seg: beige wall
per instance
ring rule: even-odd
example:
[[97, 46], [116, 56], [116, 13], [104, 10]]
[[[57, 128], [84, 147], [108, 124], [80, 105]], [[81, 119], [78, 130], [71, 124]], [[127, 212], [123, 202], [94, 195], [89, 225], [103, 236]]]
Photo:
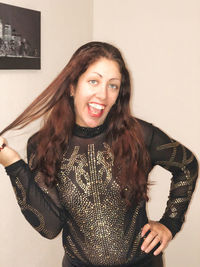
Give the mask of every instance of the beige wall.
[[[111, 42], [119, 47], [123, 53], [125, 57], [132, 74], [134, 87], [134, 93], [132, 104], [135, 115], [155, 124], [164, 130], [169, 134], [193, 150], [199, 159], [200, 153], [200, 121], [199, 116], [200, 112], [199, 103], [200, 95], [199, 91], [200, 77], [200, 37], [199, 33], [200, 29], [200, 1], [196, 0], [187, 1], [185, 0], [170, 0], [166, 1], [154, 0], [123, 0], [94, 0], [93, 27], [93, 39]], [[198, 267], [200, 259], [199, 254], [200, 247], [199, 242], [200, 232], [199, 228], [200, 216], [199, 193], [200, 189], [199, 182], [191, 205], [188, 213], [186, 223], [182, 231], [176, 236], [167, 249], [166, 254], [166, 267]], [[151, 174], [151, 179], [156, 182], [151, 191], [151, 201], [149, 207], [150, 218], [158, 220], [162, 214], [167, 199], [170, 177], [169, 173], [158, 167]]]
[[[1, 100], [0, 110], [1, 114], [0, 129], [13, 119], [42, 91], [64, 66], [75, 49], [85, 42], [93, 39], [108, 41], [117, 45], [124, 54], [132, 74], [134, 86], [133, 109], [136, 115], [155, 124], [192, 149], [200, 157], [199, 142], [200, 125], [199, 114], [199, 97], [200, 67], [199, 63], [200, 53], [200, 39], [199, 35], [200, 23], [199, 13], [200, 9], [200, 2], [196, 0], [170, 0], [166, 1], [154, 0], [93, 0], [41, 0], [28, 1], [24, 0], [9, 0], [1, 2], [42, 11], [42, 70], [0, 70], [0, 76], [1, 82], [0, 86]], [[1, 180], [0, 193], [1, 197], [0, 206], [0, 266], [5, 267], [50, 267], [61, 266], [61, 260], [63, 253], [60, 236], [54, 240], [48, 240], [40, 237], [24, 219], [18, 207], [8, 178], [1, 167], [0, 172]], [[199, 267], [199, 235], [200, 207], [198, 201], [198, 197], [200, 189], [199, 184], [187, 216], [187, 221], [182, 231], [173, 241], [168, 248], [166, 254], [167, 267]], [[160, 168], [156, 168], [150, 178], [158, 183], [151, 189], [151, 199], [149, 210], [151, 219], [159, 219], [165, 206], [169, 184], [169, 174]], [[9, 141], [23, 156], [25, 152], [25, 142], [27, 138], [35, 128], [31, 127], [22, 135], [14, 133], [9, 133]]]
[[[0, 2], [14, 5], [41, 11], [42, 39], [42, 66], [41, 70], [0, 70], [0, 95], [1, 100], [0, 111], [1, 115], [0, 126], [0, 130], [4, 127], [20, 113], [52, 80], [61, 70], [71, 56], [75, 49], [92, 38], [92, 0], [36, 0], [32, 1], [24, 0], [9, 0]], [[1, 198], [0, 205], [0, 267], [53, 267], [61, 266], [61, 262], [64, 252], [61, 241], [61, 236], [53, 240], [47, 240], [40, 236], [26, 221], [21, 214], [8, 178], [5, 174], [4, 168], [0, 168], [0, 194]], [[23, 157], [25, 150], [25, 144], [27, 137], [35, 130], [32, 126], [23, 135], [17, 136], [20, 133], [9, 133], [9, 141], [20, 153]]]

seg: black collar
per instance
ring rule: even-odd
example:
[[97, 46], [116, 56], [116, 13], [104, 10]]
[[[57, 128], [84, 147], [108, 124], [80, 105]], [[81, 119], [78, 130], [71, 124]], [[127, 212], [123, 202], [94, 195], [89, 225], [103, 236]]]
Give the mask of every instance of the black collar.
[[73, 134], [76, 136], [84, 138], [92, 138], [98, 135], [99, 135], [105, 131], [107, 124], [105, 121], [102, 125], [92, 128], [88, 127], [83, 127], [76, 124], [75, 125], [73, 130]]

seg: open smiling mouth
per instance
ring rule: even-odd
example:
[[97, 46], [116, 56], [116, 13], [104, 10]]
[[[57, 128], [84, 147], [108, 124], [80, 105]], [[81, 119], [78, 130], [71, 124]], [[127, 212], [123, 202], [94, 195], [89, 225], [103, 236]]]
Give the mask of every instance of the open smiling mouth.
[[95, 103], [88, 103], [88, 110], [90, 115], [94, 117], [100, 117], [102, 115], [105, 108], [105, 105], [103, 105]]

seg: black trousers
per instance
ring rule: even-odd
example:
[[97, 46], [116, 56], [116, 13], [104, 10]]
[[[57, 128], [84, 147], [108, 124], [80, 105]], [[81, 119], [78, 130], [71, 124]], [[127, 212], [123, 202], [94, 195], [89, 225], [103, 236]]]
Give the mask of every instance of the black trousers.
[[[120, 266], [133, 267], [163, 267], [163, 263], [162, 254], [161, 254], [157, 256], [153, 256], [149, 258], [145, 261], [142, 262], [144, 263], [138, 263], [127, 265], [122, 265]], [[62, 267], [89, 267], [87, 264], [87, 266], [83, 264], [83, 265], [78, 264], [78, 266], [76, 263], [72, 263], [68, 260], [66, 256], [65, 256], [63, 260]]]

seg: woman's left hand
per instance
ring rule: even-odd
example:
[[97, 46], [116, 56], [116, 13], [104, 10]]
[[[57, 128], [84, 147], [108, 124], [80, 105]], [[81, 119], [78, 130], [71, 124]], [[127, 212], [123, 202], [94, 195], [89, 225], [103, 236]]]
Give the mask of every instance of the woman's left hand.
[[162, 252], [166, 248], [168, 244], [172, 239], [172, 234], [170, 230], [167, 227], [160, 223], [155, 221], [151, 221], [148, 224], [144, 225], [143, 229], [142, 227], [142, 234], [141, 232], [142, 238], [149, 230], [150, 232], [149, 233], [142, 244], [141, 249], [147, 253], [149, 253], [159, 242], [160, 244], [160, 245], [155, 251], [153, 254], [156, 256]]

